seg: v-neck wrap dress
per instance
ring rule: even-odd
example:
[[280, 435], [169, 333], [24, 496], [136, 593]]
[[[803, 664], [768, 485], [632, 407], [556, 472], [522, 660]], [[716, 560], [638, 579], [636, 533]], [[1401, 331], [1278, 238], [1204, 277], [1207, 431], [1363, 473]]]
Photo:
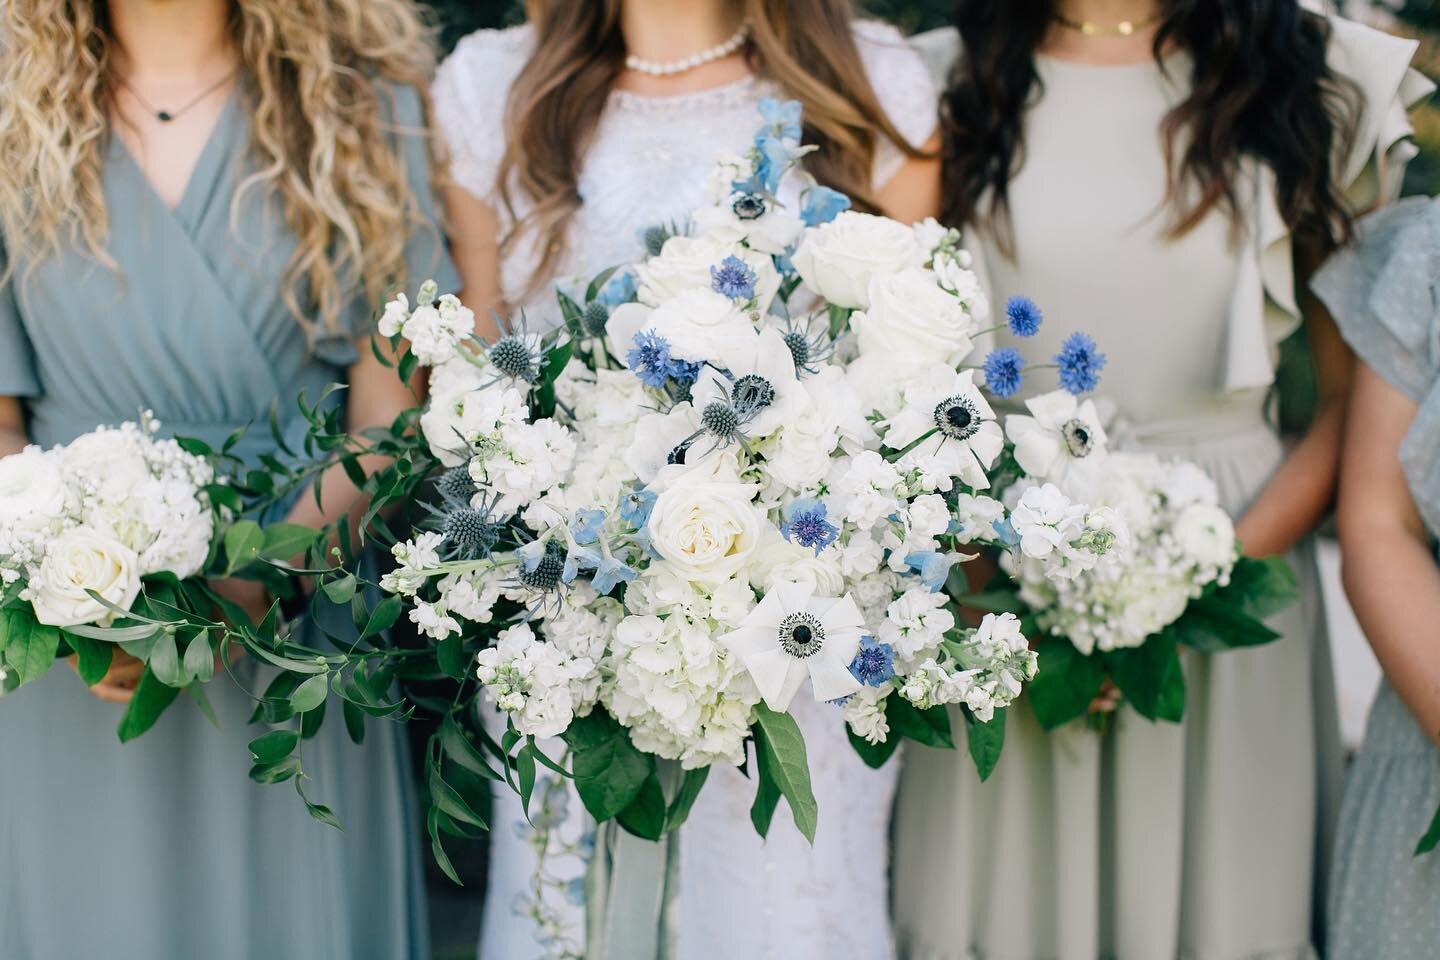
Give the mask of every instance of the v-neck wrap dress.
[[[145, 736], [122, 746], [115, 732], [123, 708], [96, 700], [69, 669], [61, 667], [0, 701], [0, 958], [126, 960], [292, 958], [299, 960], [403, 960], [427, 955], [415, 805], [401, 726], [371, 721], [362, 747], [350, 742], [337, 712], [304, 748], [307, 795], [332, 807], [345, 825], [344, 833], [312, 820], [289, 785], [264, 786], [249, 782], [247, 741], [264, 730], [247, 724], [253, 701], [223, 676], [208, 688], [219, 729], [185, 696], [176, 701]], [[311, 337], [282, 300], [281, 277], [295, 244], [277, 194], [264, 188], [236, 191], [254, 169], [243, 87], [226, 105], [175, 209], [163, 203], [117, 136], [104, 147], [103, 184], [114, 270], [78, 246], [34, 263], [20, 261], [0, 294], [0, 395], [22, 397], [31, 441], [48, 446], [152, 409], [165, 431], [218, 444], [240, 425], [255, 424], [235, 451], [242, 458], [277, 452], [265, 423], [273, 404], [292, 439], [305, 433], [295, 400], [344, 379], [373, 311], [359, 282], [339, 333]], [[423, 214], [406, 248], [407, 288], [432, 275], [449, 290], [458, 284], [435, 222], [421, 102], [415, 89], [385, 86], [381, 103]]]

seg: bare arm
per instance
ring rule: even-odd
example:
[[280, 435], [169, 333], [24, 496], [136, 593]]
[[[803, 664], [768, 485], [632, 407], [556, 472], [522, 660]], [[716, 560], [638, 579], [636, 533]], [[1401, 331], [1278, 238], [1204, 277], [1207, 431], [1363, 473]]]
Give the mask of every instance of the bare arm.
[[464, 286], [458, 295], [476, 315], [476, 333], [483, 338], [492, 339], [498, 332], [495, 326], [493, 313], [503, 313], [505, 308], [500, 285], [499, 252], [499, 219], [492, 205], [479, 199], [462, 187], [450, 184], [443, 193], [451, 229], [451, 252]]
[[1339, 527], [1342, 549], [1344, 585], [1351, 604], [1391, 684], [1436, 744], [1440, 743], [1440, 568], [1430, 550], [1429, 536], [1416, 509], [1398, 459], [1398, 449], [1414, 417], [1417, 406], [1371, 369], [1361, 364], [1356, 377], [1345, 447], [1339, 503]]
[[913, 223], [939, 214], [941, 199], [941, 162], [939, 158], [940, 141], [937, 133], [923, 146], [926, 157], [909, 159], [879, 192], [876, 198], [883, 212], [890, 217], [904, 223]]
[[0, 397], [0, 456], [6, 456], [20, 451], [28, 444], [24, 427], [23, 410], [19, 399], [14, 397]]
[[1282, 554], [1291, 548], [1320, 522], [1335, 500], [1347, 399], [1355, 361], [1326, 308], [1308, 291], [1308, 280], [1328, 251], [1296, 248], [1297, 291], [1317, 374], [1320, 400], [1315, 420], [1237, 524], [1237, 533], [1247, 555], [1259, 557]]

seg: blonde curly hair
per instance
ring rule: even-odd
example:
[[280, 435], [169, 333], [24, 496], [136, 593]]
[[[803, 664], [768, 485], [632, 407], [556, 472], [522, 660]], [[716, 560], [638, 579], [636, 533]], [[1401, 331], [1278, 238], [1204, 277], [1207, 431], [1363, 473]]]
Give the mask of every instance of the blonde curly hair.
[[[232, 218], [242, 196], [252, 189], [277, 190], [297, 245], [282, 278], [286, 305], [311, 332], [336, 329], [355, 280], [362, 280], [371, 302], [379, 302], [389, 284], [403, 276], [405, 241], [419, 221], [417, 198], [412, 193], [382, 98], [388, 93], [377, 80], [414, 88], [423, 99], [436, 61], [432, 33], [409, 0], [232, 0], [228, 22], [248, 95], [252, 148], [258, 167], [242, 184], [232, 204]], [[104, 0], [6, 0], [0, 8], [0, 227], [10, 254], [34, 261], [74, 243], [114, 268], [105, 246], [109, 229], [102, 170], [113, 108], [115, 43]]]

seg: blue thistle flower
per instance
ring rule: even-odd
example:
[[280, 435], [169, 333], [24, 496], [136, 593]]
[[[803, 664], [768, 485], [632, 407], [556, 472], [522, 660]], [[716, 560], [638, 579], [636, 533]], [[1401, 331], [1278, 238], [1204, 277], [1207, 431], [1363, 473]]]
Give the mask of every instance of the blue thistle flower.
[[1039, 307], [1029, 298], [1022, 296], [1012, 296], [1007, 300], [1004, 310], [1011, 333], [1018, 337], [1030, 337], [1037, 333], [1043, 321], [1043, 315]]
[[937, 592], [943, 588], [948, 577], [951, 568], [959, 558], [955, 556], [933, 551], [911, 552], [904, 558], [906, 565], [916, 572], [927, 587], [933, 592]]
[[861, 683], [873, 687], [881, 685], [895, 676], [894, 663], [894, 651], [891, 645], [879, 641], [872, 636], [866, 635], [861, 638], [860, 648], [849, 666], [850, 673]]
[[1054, 359], [1059, 368], [1059, 378], [1061, 386], [1072, 394], [1078, 395], [1094, 390], [1099, 383], [1099, 373], [1106, 363], [1107, 357], [1099, 352], [1093, 339], [1084, 333], [1076, 332], [1067, 337]]
[[729, 255], [719, 265], [710, 267], [711, 285], [714, 291], [734, 301], [748, 301], [754, 298], [757, 274], [745, 261], [734, 255]]
[[650, 514], [657, 499], [657, 494], [647, 489], [631, 490], [624, 494], [620, 500], [619, 511], [622, 519], [631, 526], [637, 529], [643, 528], [648, 522]]
[[1003, 399], [1013, 396], [1021, 387], [1023, 380], [1024, 359], [1016, 350], [1006, 347], [994, 349], [987, 357], [983, 366], [983, 370], [987, 387], [997, 397]]
[[626, 359], [628, 366], [646, 386], [657, 388], [663, 387], [671, 371], [670, 344], [652, 330], [636, 333], [633, 338], [634, 347], [628, 351]]
[[852, 207], [850, 198], [844, 194], [825, 186], [817, 185], [807, 190], [802, 201], [801, 216], [807, 226], [815, 227], [831, 221], [840, 213]]
[[604, 511], [599, 509], [578, 510], [571, 521], [570, 528], [577, 544], [594, 544], [599, 538], [606, 516]]
[[817, 555], [838, 537], [839, 529], [827, 520], [827, 508], [819, 499], [808, 498], [793, 501], [784, 508], [780, 531], [787, 540], [804, 547], [813, 548]]

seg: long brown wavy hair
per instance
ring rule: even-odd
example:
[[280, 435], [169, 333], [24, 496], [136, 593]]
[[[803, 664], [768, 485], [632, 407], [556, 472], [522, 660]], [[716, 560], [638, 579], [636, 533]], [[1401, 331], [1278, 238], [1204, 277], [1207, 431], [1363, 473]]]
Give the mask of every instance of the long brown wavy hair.
[[[1172, 236], [1186, 233], [1217, 207], [1238, 224], [1237, 174], [1240, 158], [1252, 155], [1275, 173], [1281, 214], [1297, 237], [1334, 245], [1349, 237], [1352, 217], [1333, 173], [1335, 159], [1348, 151], [1358, 104], [1351, 85], [1330, 73], [1325, 60], [1329, 29], [1323, 17], [1301, 9], [1297, 0], [1164, 0], [1152, 55], [1162, 64], [1167, 49], [1187, 50], [1194, 64], [1189, 95], [1167, 115], [1160, 130], [1171, 172]], [[987, 225], [1009, 253], [1008, 186], [1024, 160], [1024, 110], [1043, 89], [1033, 57], [1052, 25], [1058, 0], [957, 0], [954, 17], [964, 51], [942, 99], [944, 210], [947, 223]]]
[[[625, 47], [620, 28], [620, 0], [526, 0], [526, 11], [535, 34], [535, 49], [510, 90], [506, 116], [506, 146], [496, 186], [513, 225], [501, 242], [506, 250], [529, 230], [539, 237], [542, 254], [531, 280], [533, 289], [550, 276], [564, 250], [566, 226], [579, 205], [578, 180], [583, 156], [616, 79], [624, 69]], [[854, 11], [848, 0], [735, 0], [752, 26], [746, 52], [753, 72], [777, 84], [786, 96], [800, 101], [804, 109], [804, 142], [821, 147], [807, 158], [807, 168], [820, 182], [849, 195], [858, 209], [875, 210], [869, 176], [879, 135], [915, 157], [921, 145], [908, 144], [886, 116], [868, 79], [851, 30]], [[524, 192], [533, 206], [524, 218], [515, 217], [514, 185]]]
[[[232, 0], [229, 23], [248, 95], [252, 147], [259, 166], [236, 193], [235, 204], [249, 190], [277, 190], [297, 246], [283, 277], [285, 302], [310, 331], [334, 328], [356, 280], [362, 281], [372, 301], [378, 302], [389, 284], [404, 275], [403, 248], [419, 214], [395, 140], [398, 130], [383, 118], [394, 115], [380, 81], [414, 87], [423, 97], [434, 66], [433, 37], [409, 0]], [[115, 266], [105, 249], [109, 228], [101, 171], [113, 116], [115, 40], [104, 0], [5, 0], [0, 25], [0, 225], [10, 252], [34, 261], [75, 243], [111, 267]]]

